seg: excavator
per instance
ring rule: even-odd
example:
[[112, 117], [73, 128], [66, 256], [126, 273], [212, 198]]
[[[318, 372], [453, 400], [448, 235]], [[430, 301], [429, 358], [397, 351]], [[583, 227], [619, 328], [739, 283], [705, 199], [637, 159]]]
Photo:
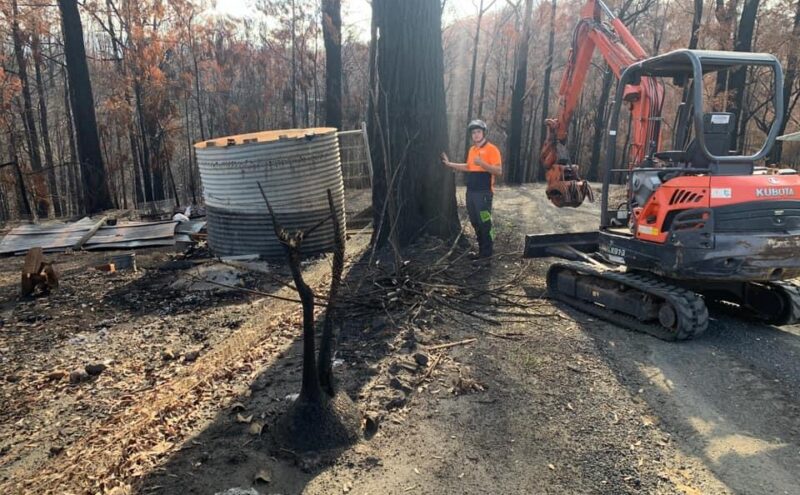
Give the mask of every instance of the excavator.
[[[783, 114], [783, 73], [779, 61], [771, 54], [680, 49], [650, 58], [629, 30], [602, 0], [588, 0], [582, 9], [560, 88], [557, 117], [546, 121], [548, 133], [540, 154], [547, 181], [546, 195], [555, 207], [576, 207], [593, 198], [592, 186], [581, 178], [579, 166], [571, 163], [566, 144], [571, 117], [576, 108], [595, 49], [601, 54], [618, 81], [606, 133], [599, 230], [526, 236], [524, 258], [559, 257], [548, 269], [546, 281], [550, 297], [596, 317], [670, 341], [688, 340], [703, 333], [708, 327], [709, 307], [725, 309], [776, 326], [795, 324], [800, 318], [800, 287], [789, 280], [800, 276], [800, 176], [790, 169], [774, 173], [760, 165], [775, 142]], [[737, 127], [734, 113], [705, 110], [703, 75], [750, 67], [770, 74], [773, 120], [761, 149], [750, 155], [731, 150]], [[681, 92], [674, 125], [664, 125], [665, 83]], [[628, 134], [627, 163], [617, 165], [619, 134]], [[610, 193], [613, 178], [624, 180], [625, 197], [614, 199]], [[671, 127], [671, 140], [662, 139], [662, 129]], [[621, 126], [623, 110], [629, 115], [627, 126]]]

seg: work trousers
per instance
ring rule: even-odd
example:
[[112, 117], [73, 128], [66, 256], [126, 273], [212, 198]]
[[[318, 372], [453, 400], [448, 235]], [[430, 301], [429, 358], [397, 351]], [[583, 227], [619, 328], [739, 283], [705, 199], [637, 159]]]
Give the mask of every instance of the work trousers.
[[479, 257], [490, 257], [493, 253], [493, 242], [495, 237], [495, 233], [492, 223], [492, 207], [493, 193], [488, 191], [468, 191], [466, 195], [466, 201], [467, 209], [470, 221], [476, 233], [479, 247]]

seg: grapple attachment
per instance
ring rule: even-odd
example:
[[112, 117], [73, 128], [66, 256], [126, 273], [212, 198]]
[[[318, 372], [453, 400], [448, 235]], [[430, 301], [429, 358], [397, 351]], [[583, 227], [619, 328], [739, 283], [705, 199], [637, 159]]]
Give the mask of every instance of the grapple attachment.
[[590, 202], [594, 202], [594, 194], [590, 184], [586, 181], [580, 178], [578, 166], [572, 165], [554, 164], [547, 172], [547, 188], [546, 192], [547, 196], [554, 205], [558, 207], [579, 207], [587, 198]]

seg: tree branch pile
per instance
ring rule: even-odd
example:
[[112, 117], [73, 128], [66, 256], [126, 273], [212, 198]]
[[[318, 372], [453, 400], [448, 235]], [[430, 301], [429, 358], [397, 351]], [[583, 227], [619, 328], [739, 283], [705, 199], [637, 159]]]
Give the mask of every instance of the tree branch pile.
[[[496, 326], [536, 318], [561, 317], [556, 313], [539, 311], [543, 301], [532, 299], [521, 290], [523, 282], [531, 273], [530, 265], [522, 264], [503, 280], [491, 280], [492, 272], [489, 266], [472, 264], [467, 257], [467, 252], [459, 252], [456, 241], [445, 253], [440, 241], [429, 238], [406, 250], [406, 260], [398, 263], [383, 263], [379, 260], [365, 268], [365, 272], [359, 286], [350, 291], [348, 296], [340, 300], [340, 310], [352, 318], [374, 314], [383, 314], [397, 325], [415, 325], [428, 322], [432, 315], [446, 311], [450, 319], [462, 317]], [[501, 254], [493, 258], [493, 263], [499, 263], [508, 257]]]

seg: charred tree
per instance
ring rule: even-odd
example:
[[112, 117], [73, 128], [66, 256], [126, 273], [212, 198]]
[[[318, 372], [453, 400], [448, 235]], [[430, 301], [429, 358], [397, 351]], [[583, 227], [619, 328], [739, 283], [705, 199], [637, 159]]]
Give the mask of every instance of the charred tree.
[[38, 104], [42, 141], [44, 147], [45, 161], [45, 165], [47, 172], [48, 187], [52, 200], [52, 205], [56, 216], [61, 216], [63, 212], [63, 199], [58, 189], [51, 142], [47, 106], [47, 99], [45, 93], [45, 86], [42, 75], [42, 68], [43, 58], [39, 33], [34, 31], [31, 43], [31, 47], [34, 60], [35, 75], [38, 97]]
[[449, 238], [460, 232], [456, 208], [454, 175], [441, 165], [439, 155], [448, 148], [448, 140], [443, 71], [443, 54], [441, 36], [441, 6], [439, 0], [410, 0], [404, 1], [374, 0], [373, 5], [373, 33], [381, 33], [374, 40], [370, 70], [374, 85], [371, 89], [369, 121], [372, 162], [375, 167], [373, 177], [373, 202], [376, 230], [375, 241], [382, 245], [393, 234], [403, 244], [408, 244], [422, 234]]
[[599, 100], [595, 109], [593, 134], [591, 146], [592, 146], [590, 162], [587, 177], [588, 180], [597, 180], [603, 176], [599, 166], [604, 139], [603, 140], [608, 114], [608, 102], [614, 78], [613, 73], [609, 67], [604, 72]]
[[325, 121], [327, 126], [341, 129], [342, 125], [342, 51], [341, 28], [342, 24], [341, 13], [341, 0], [322, 0], [322, 20], [323, 34], [326, 53], [325, 107]]
[[704, 5], [703, 4], [703, 0], [694, 0], [694, 9], [691, 30], [690, 41], [688, 47], [690, 49], [696, 49], [699, 42], [699, 34], [702, 22], [702, 17]]
[[[554, 59], [555, 20], [557, 5], [557, 0], [552, 0], [550, 18], [550, 25], [548, 41], [548, 49], [544, 75], [542, 105], [542, 113], [540, 137], [539, 143], [544, 143], [547, 132], [547, 127], [544, 122], [549, 116], [549, 106], [551, 83], [551, 77]], [[539, 166], [537, 175], [538, 181], [544, 181], [544, 167]]]
[[333, 256], [331, 284], [320, 346], [318, 364], [319, 380], [322, 390], [330, 396], [335, 396], [336, 392], [332, 367], [333, 361], [335, 337], [334, 332], [334, 324], [336, 317], [336, 304], [344, 266], [345, 244], [345, 237], [340, 225], [330, 189], [327, 192], [329, 209], [332, 216], [335, 246]]
[[[484, 7], [484, 0], [480, 0], [476, 25], [476, 29], [473, 41], [473, 48], [470, 75], [466, 121], [469, 122], [473, 117], [474, 98], [476, 79], [478, 53], [483, 16], [485, 12], [493, 6], [495, 2], [491, 1], [488, 6]], [[466, 157], [466, 155], [471, 145], [471, 139], [467, 132], [465, 139], [465, 148], [464, 152]], [[487, 50], [486, 59], [490, 56]]]
[[84, 206], [87, 213], [95, 213], [111, 207], [111, 201], [106, 181], [106, 173], [100, 146], [94, 104], [94, 100], [85, 52], [81, 20], [76, 0], [59, 0], [58, 4], [61, 13], [65, 55], [69, 80], [70, 96], [77, 138], [77, 144], [84, 194]]
[[18, 210], [26, 215], [30, 219], [35, 219], [35, 213], [30, 204], [26, 184], [18, 159], [17, 145], [16, 140], [16, 133], [12, 126], [8, 129], [9, 143], [8, 149], [9, 153], [9, 165], [13, 165], [16, 176], [17, 184], [20, 192], [19, 199], [19, 206]]
[[65, 113], [66, 133], [68, 137], [69, 153], [69, 165], [67, 168], [67, 177], [68, 187], [71, 194], [68, 196], [69, 210], [71, 214], [84, 212], [81, 199], [83, 196], [81, 187], [80, 172], [77, 147], [77, 143], [75, 137], [74, 121], [70, 95], [68, 76], [66, 68], [62, 68], [64, 95], [64, 101], [63, 105]]
[[[730, 110], [735, 116], [735, 121], [739, 126], [739, 130], [732, 143], [732, 149], [737, 149], [741, 151], [742, 141], [747, 122], [743, 106], [746, 80], [748, 71], [747, 67], [739, 67], [731, 71], [729, 83], [730, 99]], [[745, 0], [734, 44], [734, 52], [751, 52], [757, 14], [760, 0]]]
[[524, 168], [521, 158], [521, 145], [523, 130], [523, 114], [527, 83], [528, 54], [531, 32], [531, 24], [530, 20], [533, 2], [532, 0], [526, 0], [524, 15], [522, 19], [523, 26], [523, 33], [516, 50], [516, 64], [515, 80], [511, 100], [511, 116], [509, 128], [508, 150], [506, 163], [508, 184], [521, 184], [524, 179]]
[[[792, 42], [788, 44], [790, 47], [785, 68], [785, 75], [783, 93], [784, 117], [780, 123], [779, 136], [784, 134], [793, 109], [792, 98], [795, 84], [797, 79], [798, 67], [798, 51], [793, 47], [797, 47], [800, 42], [800, 0], [796, 4], [792, 31], [791, 36]], [[767, 160], [771, 163], [780, 163], [782, 158], [783, 146], [783, 141], [776, 141]]]
[[292, 119], [292, 127], [297, 128], [297, 65], [296, 32], [296, 9], [295, 0], [291, 0], [291, 83], [291, 97]]
[[34, 199], [37, 216], [42, 217], [48, 217], [49, 203], [41, 174], [43, 170], [37, 129], [35, 119], [30, 86], [27, 70], [27, 61], [25, 53], [25, 43], [24, 36], [19, 24], [19, 12], [16, 0], [12, 0], [11, 5], [12, 10], [11, 27], [14, 53], [17, 64], [17, 71], [21, 86], [23, 109], [22, 115], [31, 169], [35, 173], [32, 178], [34, 193]]
[[151, 156], [151, 144], [149, 141], [149, 134], [146, 127], [144, 107], [142, 101], [143, 98], [141, 85], [137, 78], [134, 82], [134, 94], [138, 125], [139, 137], [137, 144], [141, 159], [141, 165], [142, 181], [144, 193], [144, 202], [150, 202], [155, 200], [155, 192], [153, 184], [153, 170]]
[[344, 392], [336, 393], [332, 379], [333, 317], [329, 306], [324, 325], [318, 366], [316, 361], [315, 350], [314, 292], [304, 281], [301, 270], [302, 242], [326, 221], [332, 220], [336, 239], [329, 304], [334, 301], [340, 284], [344, 265], [344, 239], [329, 189], [328, 198], [331, 215], [306, 231], [287, 232], [281, 225], [259, 183], [259, 185], [272, 220], [275, 234], [284, 246], [296, 289], [300, 297], [303, 311], [303, 365], [301, 391], [290, 407], [276, 422], [273, 433], [277, 444], [294, 452], [305, 452], [331, 449], [350, 445], [358, 440], [360, 431], [360, 417], [356, 406]]

